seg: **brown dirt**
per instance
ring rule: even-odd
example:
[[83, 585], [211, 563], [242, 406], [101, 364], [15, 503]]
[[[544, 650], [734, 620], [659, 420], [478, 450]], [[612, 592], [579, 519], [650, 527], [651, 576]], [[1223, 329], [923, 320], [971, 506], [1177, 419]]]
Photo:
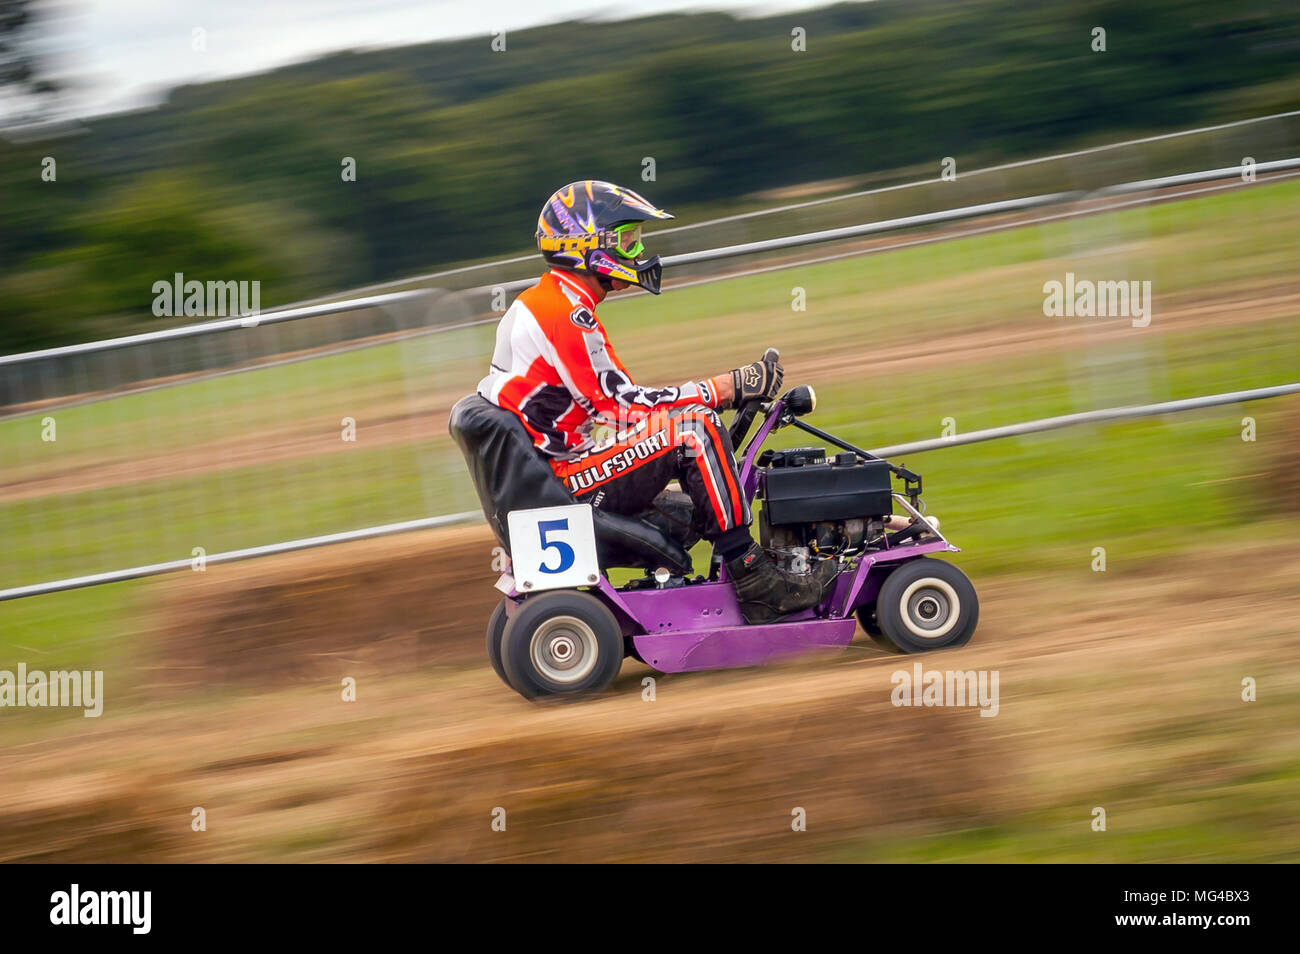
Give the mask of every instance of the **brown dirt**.
[[346, 667], [351, 675], [412, 671], [482, 658], [484, 624], [500, 596], [491, 586], [494, 539], [486, 526], [410, 534], [293, 554], [267, 561], [211, 566], [201, 573], [183, 573], [161, 583], [158, 629], [163, 635], [161, 656], [154, 665], [157, 688], [171, 689], [230, 684], [279, 684], [317, 681]]
[[1261, 489], [1263, 495], [1277, 512], [1288, 514], [1300, 514], [1300, 408], [1281, 423], [1288, 438], [1281, 441], [1281, 450], [1277, 453], [1274, 466], [1270, 470], [1268, 480]]
[[[982, 625], [971, 647], [923, 659], [926, 668], [997, 669], [1002, 673], [1002, 712], [990, 720], [969, 709], [905, 709], [890, 705], [891, 673], [918, 660], [884, 655], [859, 642], [841, 654], [761, 669], [658, 677], [654, 702], [641, 698], [646, 668], [628, 660], [613, 692], [577, 705], [529, 705], [500, 684], [481, 657], [482, 629], [494, 597], [486, 532], [459, 530], [333, 548], [165, 582], [157, 622], [158, 657], [132, 690], [119, 690], [99, 721], [82, 720], [0, 753], [0, 861], [386, 860], [391, 861], [763, 861], [815, 857], [866, 836], [945, 831], [1009, 822], [1042, 799], [1092, 799], [1098, 787], [1139, 784], [1144, 792], [1182, 789], [1195, 777], [1224, 786], [1240, 779], [1231, 753], [1278, 745], [1287, 713], [1232, 705], [1242, 673], [1257, 675], [1274, 699], [1294, 698], [1297, 682], [1284, 663], [1300, 649], [1300, 547], [1293, 543], [1185, 556], [1158, 567], [1121, 567], [1071, 580], [1031, 576], [981, 583]], [[340, 702], [340, 677], [357, 678], [358, 702]], [[194, 806], [207, 811], [208, 832], [189, 830]], [[807, 811], [808, 832], [791, 832], [791, 812]], [[506, 832], [490, 828], [497, 807], [507, 810]], [[1243, 734], [1228, 741], [1213, 734], [1233, 725]], [[1275, 834], [1295, 849], [1295, 830]]]

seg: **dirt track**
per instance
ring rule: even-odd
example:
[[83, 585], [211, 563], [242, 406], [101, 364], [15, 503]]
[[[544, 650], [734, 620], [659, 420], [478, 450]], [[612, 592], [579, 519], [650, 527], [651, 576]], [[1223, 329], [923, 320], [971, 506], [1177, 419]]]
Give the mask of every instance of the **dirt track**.
[[[1295, 758], [1294, 709], [1299, 682], [1290, 665], [1300, 647], [1300, 544], [1178, 559], [1158, 568], [1088, 573], [1085, 559], [1074, 581], [1030, 576], [982, 584], [983, 619], [970, 648], [922, 658], [926, 668], [997, 669], [1001, 675], [1000, 712], [984, 719], [973, 709], [893, 707], [890, 676], [917, 659], [885, 656], [860, 642], [839, 655], [759, 670], [658, 677], [654, 702], [641, 698], [648, 670], [630, 660], [611, 695], [578, 705], [529, 705], [499, 684], [481, 656], [482, 626], [492, 601], [489, 539], [483, 531], [463, 530], [341, 547], [169, 580], [153, 637], [161, 648], [142, 670], [105, 675], [118, 689], [98, 722], [52, 713], [64, 730], [0, 754], [0, 860], [764, 860], [818, 857], [860, 843], [855, 857], [870, 857], [875, 839], [1007, 825], [1028, 813], [1061, 810], [1077, 825], [1080, 852], [1105, 851], [1088, 831], [1089, 808], [1104, 803], [1117, 825], [1163, 808], [1179, 819], [1201, 804], [1188, 779], [1219, 787], [1248, 783], [1264, 759]], [[1267, 851], [1294, 858], [1300, 838], [1292, 821], [1258, 826]], [[1243, 674], [1260, 680], [1262, 702], [1250, 707], [1237, 699]], [[357, 678], [358, 702], [339, 700], [343, 676]], [[207, 811], [207, 832], [189, 830], [195, 806]], [[790, 831], [794, 808], [807, 811], [808, 832]], [[507, 810], [507, 831], [490, 829], [495, 808]]]

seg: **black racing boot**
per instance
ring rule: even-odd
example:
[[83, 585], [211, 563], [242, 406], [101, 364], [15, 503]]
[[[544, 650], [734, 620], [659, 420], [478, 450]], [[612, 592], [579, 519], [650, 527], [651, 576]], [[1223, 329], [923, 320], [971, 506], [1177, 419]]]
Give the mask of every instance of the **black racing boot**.
[[823, 560], [812, 572], [800, 574], [779, 568], [758, 543], [752, 543], [743, 553], [726, 562], [728, 575], [735, 588], [744, 618], [749, 624], [771, 623], [789, 614], [814, 606], [822, 601], [837, 573], [836, 560]]

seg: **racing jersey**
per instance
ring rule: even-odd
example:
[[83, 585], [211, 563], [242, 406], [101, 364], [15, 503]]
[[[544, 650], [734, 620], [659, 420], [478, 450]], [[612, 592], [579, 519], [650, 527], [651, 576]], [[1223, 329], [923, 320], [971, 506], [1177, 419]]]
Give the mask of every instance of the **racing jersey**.
[[542, 452], [559, 462], [573, 459], [594, 447], [593, 428], [602, 423], [619, 432], [648, 416], [652, 410], [694, 404], [717, 408], [719, 392], [713, 380], [690, 382], [674, 387], [650, 388], [637, 385], [615, 353], [595, 312], [595, 301], [590, 291], [572, 276], [554, 268], [512, 302], [498, 326], [489, 374], [478, 384], [478, 394], [518, 415]]

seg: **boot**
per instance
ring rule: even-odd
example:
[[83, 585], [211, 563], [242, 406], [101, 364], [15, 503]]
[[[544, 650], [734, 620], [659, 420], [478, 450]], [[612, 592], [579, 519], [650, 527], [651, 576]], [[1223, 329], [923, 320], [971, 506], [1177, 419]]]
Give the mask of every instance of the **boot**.
[[838, 571], [835, 560], [823, 560], [812, 573], [798, 574], [779, 568], [758, 543], [752, 543], [746, 551], [726, 562], [727, 572], [735, 588], [744, 618], [749, 624], [771, 623], [791, 613], [814, 606], [823, 600]]

